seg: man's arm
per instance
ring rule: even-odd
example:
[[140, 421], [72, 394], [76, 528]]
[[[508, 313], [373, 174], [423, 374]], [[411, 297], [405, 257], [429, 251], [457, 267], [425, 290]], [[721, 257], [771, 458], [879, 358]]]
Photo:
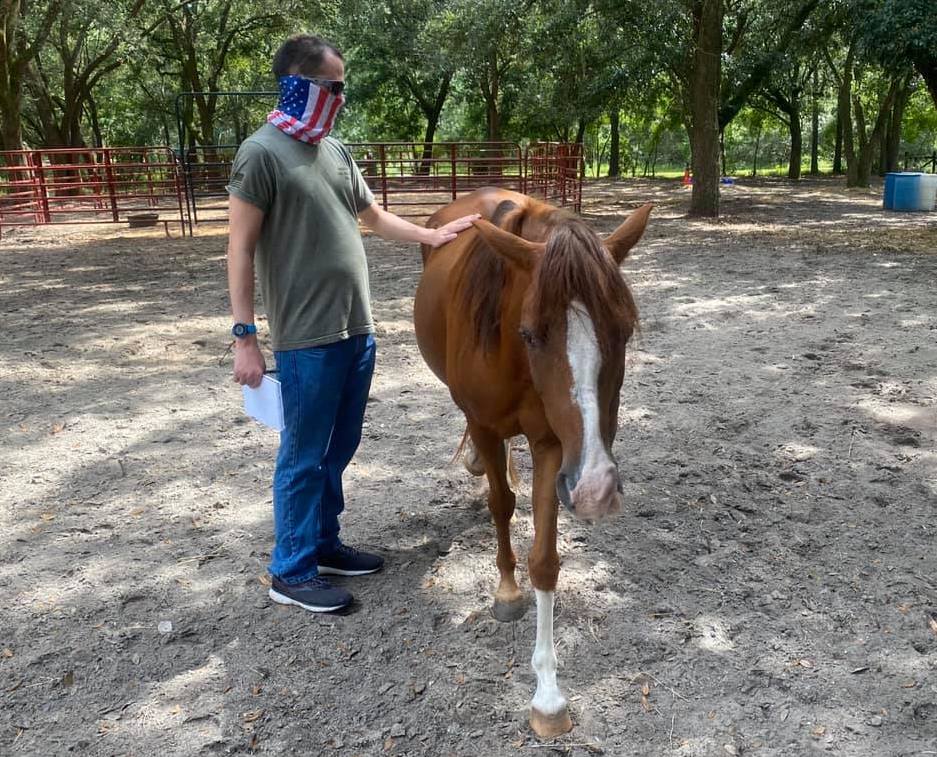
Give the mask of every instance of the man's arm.
[[[235, 323], [254, 323], [254, 254], [264, 217], [264, 212], [254, 205], [231, 194], [229, 198], [229, 236], [227, 256], [228, 281], [232, 312]], [[234, 363], [234, 381], [256, 388], [260, 384], [265, 370], [265, 362], [257, 341], [256, 333], [236, 340]]]
[[395, 241], [414, 242], [425, 244], [431, 247], [438, 247], [454, 239], [458, 233], [470, 227], [473, 221], [481, 217], [477, 214], [462, 217], [436, 229], [430, 229], [413, 224], [383, 209], [377, 203], [373, 203], [359, 213], [360, 219], [372, 230], [384, 239]]

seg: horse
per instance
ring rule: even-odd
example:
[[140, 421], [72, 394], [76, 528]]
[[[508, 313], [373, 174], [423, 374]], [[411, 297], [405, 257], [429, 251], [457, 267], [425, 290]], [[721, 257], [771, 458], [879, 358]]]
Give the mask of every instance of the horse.
[[625, 346], [637, 325], [638, 309], [618, 266], [644, 233], [652, 205], [635, 210], [604, 242], [578, 216], [516, 192], [498, 188], [480, 188], [432, 214], [426, 225], [435, 229], [456, 218], [477, 212], [482, 217], [454, 240], [436, 249], [422, 246], [423, 270], [414, 301], [414, 327], [419, 348], [427, 365], [448, 388], [453, 400], [466, 416], [466, 430], [489, 482], [488, 506], [496, 528], [499, 580], [491, 612], [501, 622], [522, 618], [528, 605], [515, 580], [516, 558], [511, 545], [509, 527], [516, 503], [508, 481], [510, 438], [522, 434], [528, 439], [533, 462], [532, 506], [535, 536], [528, 558], [528, 571], [537, 606], [536, 642], [531, 662], [538, 680], [530, 710], [530, 726], [540, 738], [552, 738], [572, 729], [566, 699], [556, 681], [557, 660], [553, 638], [554, 597], [560, 565], [556, 544], [559, 501], [578, 518], [594, 522], [621, 508], [622, 486], [611, 448], [618, 425], [619, 396], [625, 367]]

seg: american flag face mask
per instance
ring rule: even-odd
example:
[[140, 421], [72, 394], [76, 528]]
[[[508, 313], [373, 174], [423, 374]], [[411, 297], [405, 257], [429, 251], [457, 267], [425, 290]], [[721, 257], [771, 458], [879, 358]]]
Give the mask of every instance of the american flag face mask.
[[276, 109], [268, 114], [267, 121], [295, 139], [308, 143], [316, 143], [323, 139], [331, 131], [336, 115], [346, 100], [341, 93], [336, 94], [311, 80], [297, 75], [279, 76], [280, 99]]

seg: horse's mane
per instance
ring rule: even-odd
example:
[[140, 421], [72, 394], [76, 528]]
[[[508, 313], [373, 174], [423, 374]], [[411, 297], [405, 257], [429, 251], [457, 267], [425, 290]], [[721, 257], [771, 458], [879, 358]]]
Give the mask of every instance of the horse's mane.
[[[591, 318], [602, 353], [606, 355], [623, 346], [637, 324], [638, 311], [630, 290], [611, 257], [604, 249], [597, 235], [577, 215], [532, 200], [520, 206], [507, 200], [498, 205], [491, 219], [492, 224], [531, 241], [546, 241], [546, 247], [532, 283], [535, 319], [533, 337], [541, 341], [546, 339], [551, 328], [565, 317], [572, 302], [580, 302]], [[479, 234], [466, 252], [457, 288], [460, 293], [463, 311], [472, 324], [476, 343], [486, 352], [494, 351], [500, 341], [502, 305], [508, 274], [504, 259], [490, 248]]]

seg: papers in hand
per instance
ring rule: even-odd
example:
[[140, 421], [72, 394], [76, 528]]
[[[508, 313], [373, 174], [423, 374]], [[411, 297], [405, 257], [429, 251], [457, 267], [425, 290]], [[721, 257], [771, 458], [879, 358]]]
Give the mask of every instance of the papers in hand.
[[284, 427], [284, 419], [281, 388], [280, 381], [268, 374], [264, 374], [261, 384], [256, 388], [251, 388], [246, 385], [242, 386], [245, 411], [252, 418], [277, 431], [282, 431]]

